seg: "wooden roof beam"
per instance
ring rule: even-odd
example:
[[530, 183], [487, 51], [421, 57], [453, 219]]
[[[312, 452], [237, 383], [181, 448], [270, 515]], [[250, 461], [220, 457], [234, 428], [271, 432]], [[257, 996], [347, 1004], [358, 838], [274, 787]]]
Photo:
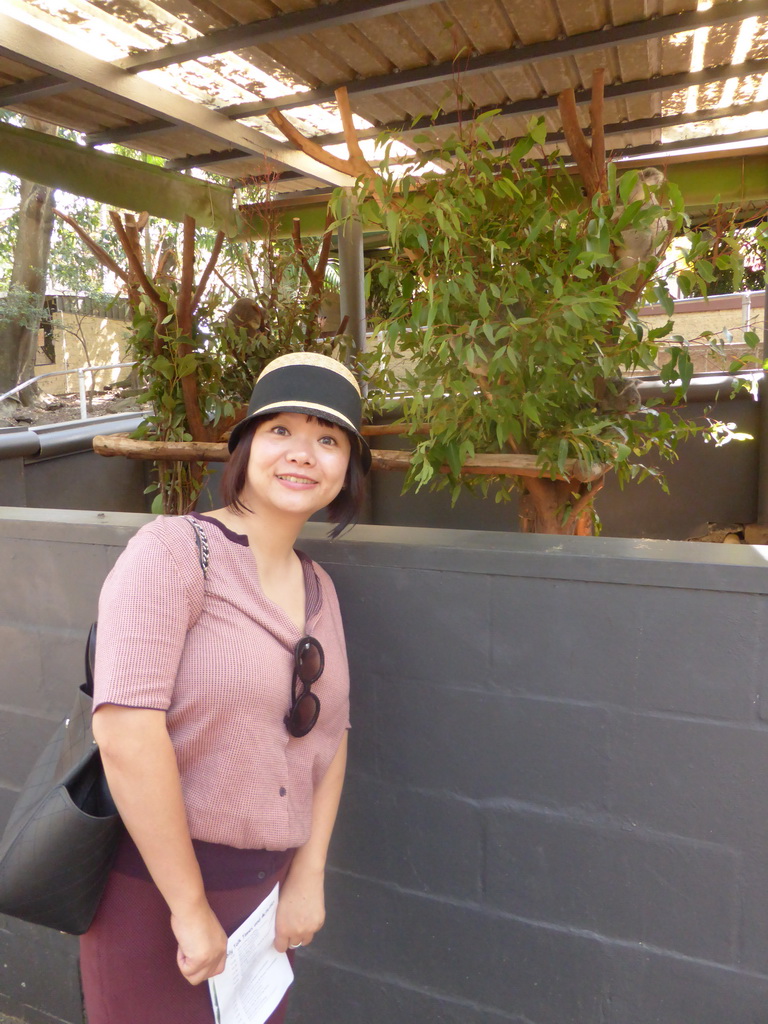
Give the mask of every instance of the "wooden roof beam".
[[[604, 97], [606, 101], [651, 93], [699, 86], [727, 80], [736, 77], [742, 78], [753, 75], [759, 76], [768, 74], [768, 59], [747, 61], [735, 67], [731, 64], [708, 68], [698, 72], [685, 72], [605, 86]], [[508, 103], [492, 105], [471, 110], [463, 109], [429, 117], [380, 124], [368, 129], [358, 129], [358, 139], [374, 138], [383, 132], [394, 133], [421, 131], [434, 127], [452, 127], [482, 114], [498, 111], [500, 116], [533, 115], [557, 109], [557, 97], [545, 96]], [[344, 133], [332, 133], [316, 136], [314, 141], [323, 146], [344, 143]], [[576, 105], [591, 104], [591, 90], [583, 89], [575, 92]], [[702, 111], [698, 111], [686, 116], [691, 120], [702, 119]], [[741, 108], [730, 108], [734, 114], [747, 111]], [[715, 116], [723, 116], [718, 109]]]
[[[688, 113], [672, 115], [658, 115], [647, 118], [624, 122], [615, 122], [604, 126], [605, 135], [625, 134], [642, 131], [662, 130], [667, 128], [728, 117], [740, 116], [768, 110], [768, 99], [760, 102], [739, 105], [723, 108], [707, 108]], [[165, 166], [170, 169], [178, 170], [241, 159], [248, 155], [238, 149], [203, 153], [166, 161]], [[547, 143], [563, 141], [565, 137], [562, 131], [547, 134]], [[496, 143], [496, 149], [512, 145], [515, 140], [506, 139]], [[708, 136], [709, 144], [715, 144], [720, 140], [720, 136]], [[465, 123], [472, 119], [472, 111], [465, 111]], [[315, 137], [313, 141], [318, 142], [320, 138], [328, 140], [329, 136]], [[421, 150], [420, 156], [430, 156], [429, 152]], [[334, 136], [334, 141], [344, 141], [343, 137], [338, 139]], [[677, 143], [669, 142], [665, 145], [670, 146]], [[765, 133], [768, 137], [768, 128]]]
[[0, 13], [0, 55], [22, 62], [46, 75], [54, 75], [75, 85], [126, 104], [151, 116], [159, 115], [171, 123], [203, 134], [226, 146], [242, 149], [248, 153], [329, 184], [338, 185], [353, 185], [353, 179], [314, 160], [298, 149], [273, 139], [250, 127], [238, 124], [214, 110], [162, 89], [138, 76], [113, 66], [20, 21], [6, 13]]
[[[462, 57], [444, 63], [387, 74], [374, 76], [262, 101], [239, 104], [224, 108], [220, 111], [230, 117], [242, 118], [265, 113], [271, 109], [290, 109], [331, 101], [337, 88], [345, 85], [350, 96], [384, 92], [436, 83], [452, 79], [458, 74], [464, 75], [495, 71], [551, 58], [573, 56], [610, 47], [744, 20], [751, 17], [768, 14], [768, 0], [736, 0], [715, 5], [711, 9], [650, 18], [617, 26], [481, 55]], [[732, 77], [743, 75], [741, 64], [737, 69], [732, 68]]]
[[68, 140], [0, 122], [0, 170], [120, 208], [140, 212], [145, 210], [152, 215], [178, 222], [191, 214], [199, 224], [223, 230], [230, 236], [237, 234], [240, 223], [233, 205], [233, 192], [230, 188], [169, 171], [155, 165], [117, 155], [95, 151]]
[[42, 75], [35, 78], [12, 84], [0, 88], [0, 107], [7, 107], [30, 100], [40, 99], [55, 95], [71, 89], [70, 83], [52, 75]]
[[289, 37], [318, 30], [399, 13], [433, 3], [435, 0], [336, 0], [336, 2], [299, 10], [217, 31], [188, 40], [132, 55], [115, 64], [129, 71], [150, 70], [224, 52], [236, 51], [252, 46], [259, 47]]
[[[655, 160], [663, 165], [670, 160], [677, 162], [687, 160], [683, 152], [701, 150], [721, 145], [736, 146], [764, 140], [767, 145], [762, 147], [753, 147], [753, 152], [761, 154], [768, 170], [768, 162], [764, 159], [768, 151], [768, 129], [761, 129], [720, 136], [712, 136], [663, 142], [651, 143], [626, 147], [620, 150], [612, 150], [611, 155], [612, 159], [620, 158], [628, 160]], [[729, 158], [728, 150], [712, 154], [712, 158]], [[712, 182], [714, 189], [711, 193], [712, 198], [720, 191], [713, 178]], [[739, 156], [743, 153], [748, 153], [751, 149], [745, 149], [734, 156]], [[706, 162], [706, 156], [701, 160]]]
[[[717, 66], [697, 72], [685, 72], [607, 85], [604, 91], [605, 101], [653, 93], [700, 86], [727, 80], [736, 77], [760, 76], [768, 74], [768, 59], [746, 61], [738, 66], [737, 72], [732, 64]], [[374, 138], [383, 133], [406, 133], [436, 127], [454, 127], [474, 117], [497, 111], [499, 116], [534, 115], [557, 109], [557, 96], [545, 96], [473, 109], [461, 109], [433, 116], [375, 125], [369, 129], [357, 129], [358, 140]], [[156, 120], [87, 136], [87, 141], [97, 144], [109, 142], [121, 142], [151, 132], [166, 130], [170, 127], [166, 122]], [[323, 147], [345, 142], [344, 132], [315, 135], [312, 140]], [[591, 89], [576, 90], [574, 96], [577, 105], [591, 104]], [[690, 120], [703, 119], [701, 110], [690, 115]], [[747, 110], [735, 107], [731, 109], [734, 115]]]
[[[768, 74], [768, 59], [747, 61], [737, 66], [730, 64], [704, 69], [699, 72], [686, 72], [608, 85], [604, 89], [605, 101], [661, 91], [700, 86], [737, 77]], [[544, 113], [557, 108], [557, 97], [544, 96], [514, 102], [491, 105], [471, 111], [463, 109], [429, 117], [380, 124], [357, 132], [359, 139], [375, 138], [382, 132], [408, 132], [433, 127], [455, 126], [469, 117], [499, 109], [500, 116], [509, 116]], [[90, 143], [97, 144], [130, 140], [147, 133], [166, 130], [171, 126], [162, 120], [154, 119], [141, 124], [95, 133], [87, 138]], [[540, 49], [548, 44], [502, 51], [489, 55], [501, 67], [514, 63], [525, 63], [541, 59]], [[263, 112], [281, 103], [277, 100], [222, 108], [217, 112], [233, 119]], [[610, 44], [608, 37], [615, 30], [609, 29], [555, 41], [552, 45], [562, 46], [568, 44], [570, 54], [580, 52], [578, 41], [587, 36], [599, 36], [605, 46]], [[310, 97], [322, 95], [322, 101], [334, 99], [335, 88], [329, 87], [311, 94], [306, 92], [292, 98], [298, 102], [282, 106], [301, 106], [320, 101]], [[372, 90], [379, 79], [368, 78], [347, 84], [348, 94], [359, 95]], [[343, 132], [315, 136], [313, 140], [323, 147], [345, 142]], [[768, 0], [743, 0], [740, 4], [721, 5], [709, 11], [692, 13], [706, 15], [726, 8], [741, 7], [744, 2], [758, 2], [768, 13]], [[590, 104], [591, 90], [576, 90], [575, 99], [577, 105]], [[459, 70], [466, 72], [463, 62], [436, 66], [450, 70], [451, 77]], [[430, 67], [402, 74], [431, 74], [435, 69]], [[633, 25], [653, 24], [655, 19]], [[527, 53], [534, 48], [535, 54]], [[383, 76], [392, 79], [398, 76]]]

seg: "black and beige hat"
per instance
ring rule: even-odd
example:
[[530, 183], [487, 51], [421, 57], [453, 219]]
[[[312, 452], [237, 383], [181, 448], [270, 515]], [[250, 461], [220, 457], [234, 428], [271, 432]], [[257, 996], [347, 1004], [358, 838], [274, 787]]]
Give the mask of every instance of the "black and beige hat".
[[360, 432], [362, 416], [362, 400], [359, 386], [352, 372], [338, 360], [318, 353], [292, 352], [274, 359], [263, 369], [254, 386], [246, 418], [233, 428], [228, 442], [229, 452], [234, 450], [246, 425], [255, 417], [281, 412], [304, 413], [325, 419], [345, 429], [359, 440], [364, 471], [368, 473], [371, 463], [370, 448]]

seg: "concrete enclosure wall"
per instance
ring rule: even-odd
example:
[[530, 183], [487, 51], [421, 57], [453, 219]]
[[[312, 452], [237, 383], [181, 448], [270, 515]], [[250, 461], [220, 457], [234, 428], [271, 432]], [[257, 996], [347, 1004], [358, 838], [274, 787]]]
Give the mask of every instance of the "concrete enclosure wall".
[[[290, 1024], [503, 1024], [758, 1024], [766, 1019], [768, 924], [768, 712], [763, 683], [768, 621], [768, 549], [612, 539], [580, 539], [368, 527], [332, 544], [311, 524], [301, 545], [326, 566], [337, 584], [347, 628], [353, 683], [350, 770], [328, 880], [328, 924], [301, 961]], [[143, 515], [0, 509], [0, 640], [3, 658], [0, 722], [0, 822], [6, 818], [17, 788], [80, 677], [82, 645], [101, 580]], [[80, 1024], [73, 941], [0, 919], [0, 1008], [35, 1022]]]
[[76, 509], [86, 506], [92, 510], [146, 512], [151, 507], [151, 496], [145, 494], [152, 472], [152, 463], [120, 458], [105, 458], [92, 451], [94, 435], [134, 431], [143, 418], [140, 413], [128, 413], [49, 425], [0, 429], [0, 505], [41, 508]]

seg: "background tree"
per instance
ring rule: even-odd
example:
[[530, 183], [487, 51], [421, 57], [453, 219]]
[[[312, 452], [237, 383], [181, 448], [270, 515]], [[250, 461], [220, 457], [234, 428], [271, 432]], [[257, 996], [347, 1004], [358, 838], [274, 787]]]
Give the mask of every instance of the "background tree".
[[[20, 201], [10, 278], [6, 289], [11, 300], [0, 313], [0, 393], [5, 393], [34, 374], [38, 332], [43, 314], [53, 222], [53, 189], [21, 179], [19, 194]], [[54, 135], [56, 129], [42, 122], [26, 118], [27, 128]], [[33, 389], [29, 388], [20, 393], [21, 402], [28, 403], [34, 399]], [[24, 306], [25, 316], [15, 315]]]

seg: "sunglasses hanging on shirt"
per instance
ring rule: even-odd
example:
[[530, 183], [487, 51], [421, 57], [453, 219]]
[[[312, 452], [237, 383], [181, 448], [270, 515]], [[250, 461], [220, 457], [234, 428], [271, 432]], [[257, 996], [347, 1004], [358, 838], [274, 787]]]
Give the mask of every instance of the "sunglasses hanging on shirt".
[[324, 652], [319, 642], [314, 637], [304, 636], [296, 645], [294, 653], [294, 669], [292, 681], [292, 705], [284, 720], [290, 735], [297, 738], [307, 735], [317, 722], [320, 710], [320, 699], [311, 691], [311, 687], [320, 677], [324, 668]]

